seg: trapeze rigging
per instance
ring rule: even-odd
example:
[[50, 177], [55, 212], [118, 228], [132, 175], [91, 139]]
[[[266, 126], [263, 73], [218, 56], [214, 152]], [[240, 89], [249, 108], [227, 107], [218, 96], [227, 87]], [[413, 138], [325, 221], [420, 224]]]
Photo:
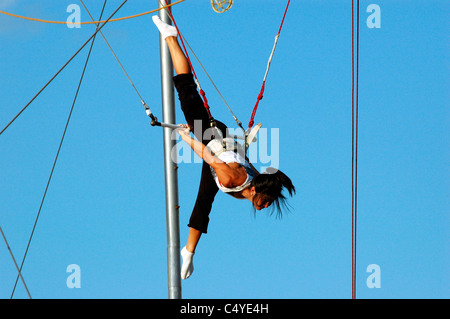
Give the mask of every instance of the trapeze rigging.
[[[292, 197], [295, 193], [295, 188], [289, 177], [279, 170], [275, 169], [270, 169], [263, 173], [258, 172], [248, 160], [246, 154], [250, 144], [256, 140], [256, 136], [262, 124], [254, 125], [255, 115], [264, 93], [266, 80], [290, 2], [288, 1], [267, 65], [259, 94], [246, 131], [241, 123], [226, 102], [225, 103], [237, 124], [243, 130], [243, 136], [228, 137], [226, 125], [213, 117], [205, 93], [201, 87], [186, 48], [184, 39], [167, 4], [158, 10], [165, 9], [174, 26], [165, 23], [154, 15], [153, 20], [170, 50], [179, 52], [180, 59], [172, 60], [178, 75], [174, 79], [174, 85], [180, 95], [181, 106], [188, 124], [182, 125], [160, 122], [144, 100], [120, 61], [106, 39], [101, 30], [112, 18], [119, 9], [125, 4], [125, 0], [106, 21], [96, 21], [91, 17], [92, 21], [97, 27], [96, 31], [55, 75], [0, 133], [0, 136], [11, 124], [73, 59], [99, 32], [110, 49], [139, 97], [147, 115], [151, 120], [150, 125], [174, 129], [181, 137], [203, 160], [203, 166], [197, 202], [202, 204], [194, 207], [189, 223], [190, 231], [186, 246], [180, 251], [184, 262], [180, 272], [182, 280], [188, 278], [193, 272], [193, 258], [196, 246], [202, 233], [206, 233], [208, 225], [212, 203], [216, 194], [219, 190], [235, 198], [251, 200], [253, 208], [259, 210], [274, 206], [281, 215], [280, 205], [287, 199], [282, 193], [285, 189]], [[232, 8], [233, 0], [224, 1], [211, 0], [211, 4], [216, 12], [224, 12]], [[196, 139], [190, 136], [191, 131], [195, 134], [194, 125], [194, 120], [200, 120], [203, 127], [200, 131], [202, 135], [195, 135]], [[213, 133], [207, 140], [203, 136], [204, 128], [211, 128]], [[195, 101], [189, 100], [187, 92], [195, 97]], [[236, 140], [243, 140], [243, 145], [239, 144]], [[183, 49], [178, 43], [180, 39]], [[267, 188], [267, 183], [273, 186]]]

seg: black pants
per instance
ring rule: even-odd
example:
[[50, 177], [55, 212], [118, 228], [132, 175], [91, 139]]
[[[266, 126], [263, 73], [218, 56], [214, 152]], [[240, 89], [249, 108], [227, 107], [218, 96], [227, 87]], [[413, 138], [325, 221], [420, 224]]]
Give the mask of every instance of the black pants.
[[[181, 74], [174, 77], [174, 84], [177, 91], [183, 113], [188, 124], [193, 131], [197, 139], [206, 145], [211, 139], [209, 134], [204, 135], [205, 131], [210, 128], [210, 122], [208, 114], [204, 106], [203, 101], [198, 92], [197, 87], [192, 74]], [[209, 216], [215, 196], [218, 192], [218, 188], [212, 176], [209, 165], [205, 162], [203, 162], [201, 177], [198, 193], [195, 205], [192, 212], [188, 226], [198, 230], [206, 234], [209, 221]], [[216, 126], [222, 131], [222, 135], [226, 137], [226, 125], [219, 121], [216, 121]], [[201, 128], [197, 127], [201, 124]]]

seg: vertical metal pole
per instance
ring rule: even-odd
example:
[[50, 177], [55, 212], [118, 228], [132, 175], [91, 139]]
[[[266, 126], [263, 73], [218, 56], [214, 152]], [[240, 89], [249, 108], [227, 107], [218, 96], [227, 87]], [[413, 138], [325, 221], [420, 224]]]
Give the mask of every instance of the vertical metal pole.
[[[167, 247], [168, 292], [169, 294], [169, 299], [181, 299], [181, 288], [180, 245], [179, 222], [178, 188], [176, 159], [172, 159], [171, 151], [176, 145], [176, 141], [171, 138], [172, 128], [163, 127], [164, 149], [165, 175], [166, 211]], [[169, 50], [166, 43], [160, 35], [161, 76], [162, 95], [163, 121], [167, 123], [175, 123], [175, 111], [173, 77], [173, 67]], [[170, 18], [165, 10], [159, 10], [159, 16], [163, 22], [171, 24]], [[163, 6], [162, 1], [158, 1], [159, 8]]]

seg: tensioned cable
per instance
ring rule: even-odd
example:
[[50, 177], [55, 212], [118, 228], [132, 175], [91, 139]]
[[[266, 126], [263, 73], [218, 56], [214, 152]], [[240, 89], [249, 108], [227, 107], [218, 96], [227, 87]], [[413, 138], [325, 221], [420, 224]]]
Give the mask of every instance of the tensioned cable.
[[62, 71], [81, 51], [91, 40], [109, 21], [122, 7], [128, 0], [124, 0], [123, 2], [111, 15], [94, 33], [94, 34], [89, 37], [86, 41], [59, 70], [56, 73], [39, 91], [20, 111], [0, 132], [0, 136], [26, 109], [44, 90]]
[[[97, 24], [107, 22], [105, 21], [111, 22], [115, 22], [134, 18], [139, 17], [153, 13], [165, 8], [159, 8], [153, 10], [125, 17], [101, 21], [81, 22], [56, 21], [42, 19], [23, 16], [7, 12], [0, 10], [0, 13], [13, 17], [27, 20], [32, 21], [53, 24], [57, 24], [76, 25]], [[187, 1], [185, 0], [180, 0], [176, 2], [167, 6], [168, 7], [173, 6], [182, 2]]]
[[259, 104], [260, 100], [262, 100], [265, 89], [265, 84], [268, 74], [272, 59], [273, 59], [274, 54], [282, 28], [283, 27], [285, 18], [290, 4], [290, 0], [288, 0], [282, 20], [277, 34], [275, 38], [274, 44], [267, 64], [266, 70], [260, 91], [259, 96], [258, 94], [257, 100], [252, 112], [250, 120], [248, 126], [250, 130], [254, 124], [254, 120]]
[[[39, 218], [46, 196], [53, 174], [62, 146], [68, 127], [78, 95], [84, 76], [86, 70], [96, 37], [96, 32], [92, 38], [91, 46], [89, 50], [83, 70], [80, 79], [69, 114], [62, 136], [52, 167], [42, 199], [40, 205], [31, 233], [21, 264], [19, 271], [19, 275], [21, 272], [32, 240]], [[19, 276], [17, 276], [15, 284], [11, 295], [11, 299], [13, 298], [14, 294], [17, 284]], [[103, 6], [100, 17], [101, 20], [106, 4], [107, 0], [105, 0]], [[127, 0], [125, 0], [123, 5]], [[114, 11], [117, 12], [118, 10]]]
[[[212, 84], [225, 104], [235, 120], [238, 126], [242, 127], [242, 124], [232, 110], [211, 77], [210, 76], [203, 65], [183, 34], [179, 31], [180, 36], [181, 36], [201, 67]], [[114, 56], [124, 73], [130, 83], [139, 97], [141, 102], [144, 106], [148, 107], [139, 91], [128, 73], [115, 52], [114, 51], [106, 38], [101, 30], [100, 33], [108, 47]], [[83, 1], [84, 0], [79, 0], [85, 9], [92, 20], [94, 21], [92, 16]], [[177, 3], [172, 4], [168, 4], [164, 5], [161, 3], [162, 7], [159, 10], [167, 8]], [[169, 14], [169, 18], [172, 19], [170, 16]]]
[[18, 275], [19, 275], [21, 280], [28, 295], [29, 299], [33, 299], [31, 297], [31, 295], [26, 284], [21, 272], [18, 266], [15, 258], [10, 247], [5, 235], [0, 225], [0, 232], [3, 238], [9, 252], [17, 271], [18, 271]]
[[[357, 219], [357, 169], [358, 147], [358, 131], [359, 95], [359, 0], [357, 0], [357, 6], [356, 13], [357, 17], [356, 28], [356, 71], [355, 68], [355, 46], [354, 42], [355, 36], [355, 29], [354, 18], [355, 14], [354, 5], [354, 0], [352, 0], [352, 299], [356, 299], [356, 265]], [[356, 82], [355, 79], [355, 74], [356, 76]]]
[[[121, 62], [115, 52], [102, 32], [100, 30], [100, 34], [104, 40], [110, 50], [123, 71], [125, 75], [137, 94], [141, 101], [141, 103], [145, 105], [145, 103], [140, 93], [129, 75]], [[84, 3], [83, 0], [79, 0], [85, 9], [92, 20], [94, 21], [94, 19], [91, 14], [90, 12]], [[98, 24], [95, 25], [98, 27]]]
[[[242, 127], [242, 124], [232, 110], [209, 74], [190, 45], [184, 35], [179, 31], [180, 36], [181, 36], [192, 53], [201, 67], [212, 84], [225, 104], [232, 115], [238, 126]], [[148, 107], [144, 101], [142, 96], [135, 85], [125, 68], [102, 32], [100, 30], [100, 33], [109, 48], [123, 71], [128, 80], [136, 92], [140, 99], [142, 104]], [[83, 1], [84, 0], [79, 0], [85, 9], [92, 20], [94, 21], [92, 16]], [[178, 3], [168, 4], [165, 5], [161, 3], [162, 7], [157, 10], [159, 10], [168, 8]], [[169, 14], [169, 18], [173, 21], [171, 17]]]
[[[100, 30], [100, 33], [108, 47], [112, 53], [122, 70], [138, 96], [142, 105], [143, 105], [145, 110], [147, 114], [152, 120], [151, 124], [155, 126], [157, 122], [157, 118], [152, 114], [150, 107], [147, 105], [139, 91], [134, 83], [123, 65], [113, 49], [102, 32]], [[82, 0], [80, 0], [80, 1], [87, 12], [93, 21], [94, 21], [94, 19], [90, 13], [86, 6]]]
[[208, 78], [216, 90], [226, 106], [230, 112], [233, 118], [236, 122], [238, 126], [239, 126], [245, 131], [242, 127], [242, 124], [230, 107], [218, 88], [197, 56], [182, 33], [180, 32], [181, 37], [183, 37], [183, 38], [186, 43], [186, 44], [196, 59], [200, 66], [203, 70], [205, 74]]

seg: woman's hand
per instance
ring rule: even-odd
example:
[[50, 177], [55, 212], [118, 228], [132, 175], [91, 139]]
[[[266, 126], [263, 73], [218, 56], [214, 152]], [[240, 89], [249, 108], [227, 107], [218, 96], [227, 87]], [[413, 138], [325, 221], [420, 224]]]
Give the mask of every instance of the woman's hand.
[[177, 131], [177, 132], [181, 137], [184, 141], [191, 139], [190, 133], [190, 129], [188, 125], [186, 124], [179, 124], [180, 128], [175, 130]]

